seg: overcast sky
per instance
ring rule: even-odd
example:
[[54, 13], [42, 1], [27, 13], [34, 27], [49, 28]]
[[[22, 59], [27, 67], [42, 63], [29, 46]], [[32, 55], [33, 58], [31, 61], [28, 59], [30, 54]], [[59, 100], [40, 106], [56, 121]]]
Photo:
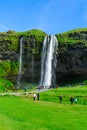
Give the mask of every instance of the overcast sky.
[[86, 28], [87, 26], [87, 0], [0, 0], [0, 32], [11, 30], [18, 31], [18, 32], [25, 31], [33, 29], [39, 29], [49, 34], [54, 34], [68, 31], [69, 30], [79, 28]]

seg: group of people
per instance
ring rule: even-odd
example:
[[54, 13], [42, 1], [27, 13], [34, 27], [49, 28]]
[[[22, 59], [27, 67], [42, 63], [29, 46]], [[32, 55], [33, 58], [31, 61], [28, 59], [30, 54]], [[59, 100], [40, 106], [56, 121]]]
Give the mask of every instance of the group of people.
[[[72, 103], [70, 104], [77, 103], [77, 97], [72, 97], [71, 95], [70, 99], [70, 103]], [[34, 102], [37, 98], [38, 102], [40, 98], [40, 93], [35, 94], [34, 92], [33, 97]], [[61, 94], [59, 97], [60, 105], [62, 103], [63, 97]]]
[[75, 97], [70, 97], [70, 100], [71, 104], [76, 103], [77, 103], [77, 97], [73, 98]]
[[[72, 97], [71, 95], [70, 100], [71, 104], [76, 103], [77, 103], [77, 97]], [[63, 97], [64, 96], [59, 96], [60, 105], [62, 103]]]

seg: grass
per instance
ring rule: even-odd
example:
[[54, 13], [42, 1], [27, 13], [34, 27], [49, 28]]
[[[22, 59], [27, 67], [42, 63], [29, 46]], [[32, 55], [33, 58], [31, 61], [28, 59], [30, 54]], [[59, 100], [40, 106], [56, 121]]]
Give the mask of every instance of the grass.
[[[0, 97], [0, 130], [86, 130], [87, 128], [87, 105], [77, 104], [75, 104], [71, 105], [70, 102], [63, 101], [62, 105], [61, 103], [60, 105], [58, 101], [58, 97], [57, 97], [57, 101], [51, 99], [52, 97], [47, 101], [45, 96], [46, 94], [48, 98], [50, 95], [53, 96], [53, 99], [61, 94], [64, 96], [65, 95], [72, 96], [70, 95], [76, 96], [78, 93], [78, 96], [82, 96], [82, 97], [86, 96], [87, 90], [86, 86], [81, 87], [79, 86], [80, 87], [68, 88], [60, 88], [51, 90], [47, 92], [44, 92], [40, 94], [40, 101], [33, 101], [33, 99], [31, 98], [19, 97], [11, 96], [13, 97], [7, 96]], [[65, 96], [64, 98], [66, 98]]]
[[58, 89], [54, 89], [47, 92], [42, 93], [41, 96], [41, 100], [50, 101], [55, 102], [59, 102], [59, 96], [62, 95], [63, 97], [63, 103], [67, 104], [65, 103], [69, 104], [70, 102], [70, 97], [72, 96], [73, 97], [77, 97], [78, 99], [78, 104], [87, 104], [87, 85], [82, 85], [84, 86], [70, 87], [64, 87], [66, 88], [59, 87]]
[[87, 31], [87, 28], [76, 28], [78, 29], [70, 30], [64, 33], [68, 33], [79, 32], [83, 32]]

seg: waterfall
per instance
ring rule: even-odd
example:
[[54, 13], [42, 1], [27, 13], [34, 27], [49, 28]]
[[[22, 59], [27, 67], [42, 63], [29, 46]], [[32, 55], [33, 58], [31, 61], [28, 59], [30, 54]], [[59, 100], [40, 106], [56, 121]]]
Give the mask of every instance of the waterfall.
[[46, 36], [43, 43], [42, 57], [41, 62], [41, 75], [40, 86], [43, 86], [44, 88], [48, 88], [55, 85], [56, 83], [55, 84], [56, 78], [55, 74], [56, 62], [57, 64], [56, 56], [58, 44], [57, 38], [53, 35], [49, 36]]
[[25, 38], [21, 37], [20, 42], [20, 48], [19, 61], [19, 70], [18, 74], [17, 87], [20, 88], [21, 84], [20, 82], [21, 78], [22, 70], [22, 64], [23, 52], [23, 47], [24, 39]]

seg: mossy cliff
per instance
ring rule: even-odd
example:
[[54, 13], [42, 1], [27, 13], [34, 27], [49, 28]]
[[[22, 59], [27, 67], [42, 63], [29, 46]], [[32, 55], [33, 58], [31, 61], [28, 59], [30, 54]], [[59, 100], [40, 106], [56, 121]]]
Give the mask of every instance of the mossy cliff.
[[58, 57], [57, 71], [56, 72], [57, 78], [57, 82], [59, 79], [59, 82], [64, 82], [73, 81], [73, 82], [78, 80], [80, 82], [82, 80], [87, 79], [87, 30], [86, 28], [84, 29], [78, 29], [67, 32], [62, 34], [58, 34], [56, 35], [59, 42]]
[[[21, 37], [24, 37], [23, 50], [23, 55], [22, 74], [22, 78], [21, 76], [22, 81], [35, 82], [39, 83], [40, 77], [40, 72], [41, 66], [40, 68], [41, 62], [41, 55], [43, 42], [44, 38], [47, 34], [45, 32], [38, 30], [33, 29], [25, 32], [20, 32], [10, 31], [2, 33], [0, 33], [0, 78], [2, 77], [10, 80], [15, 83], [16, 83], [18, 74], [19, 63], [20, 45], [20, 41]], [[77, 29], [79, 30], [75, 30], [60, 34], [56, 34], [56, 36], [58, 40], [58, 48], [57, 65], [56, 72], [57, 82], [65, 82], [70, 80], [85, 79], [87, 78], [87, 29]]]
[[24, 32], [17, 32], [10, 30], [8, 32], [0, 33], [0, 78], [3, 78], [11, 80], [14, 84], [17, 82], [19, 68], [19, 64], [20, 48], [20, 41], [21, 37], [24, 37], [23, 48], [23, 56], [22, 73], [21, 79], [22, 81], [24, 80], [30, 82], [38, 82], [40, 77], [40, 69], [41, 51], [42, 45], [44, 38], [47, 34], [42, 31], [34, 29]]

